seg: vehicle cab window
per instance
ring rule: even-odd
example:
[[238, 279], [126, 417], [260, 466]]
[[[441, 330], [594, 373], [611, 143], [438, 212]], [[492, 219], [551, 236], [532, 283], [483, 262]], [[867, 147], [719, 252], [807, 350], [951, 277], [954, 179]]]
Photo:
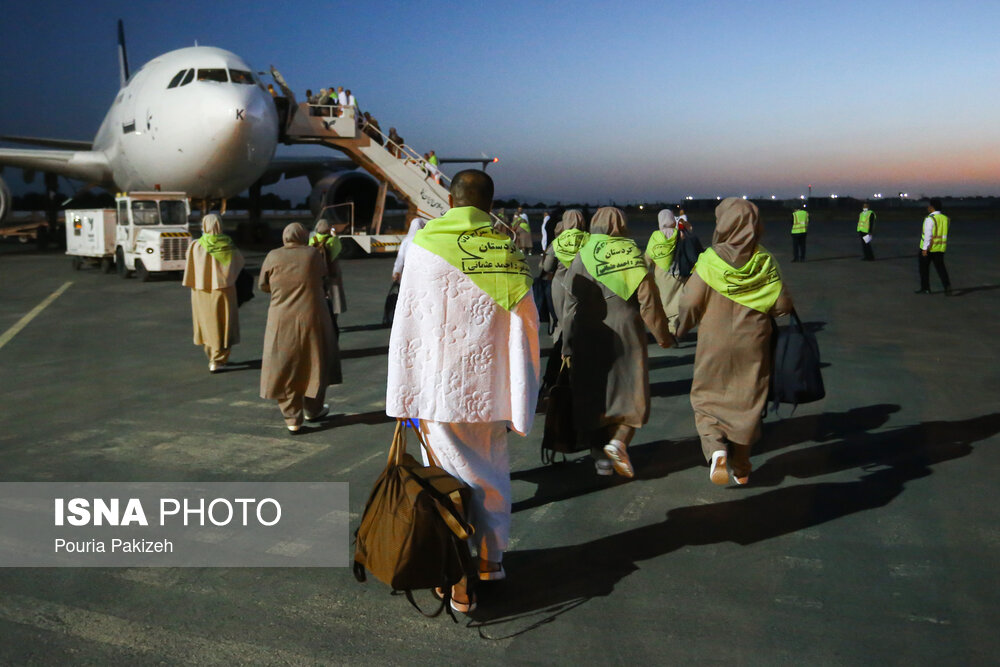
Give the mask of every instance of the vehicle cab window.
[[118, 204], [118, 224], [124, 226], [128, 225], [128, 212], [127, 205], [125, 201], [120, 201]]
[[254, 85], [255, 83], [252, 72], [241, 70], [236, 70], [230, 69], [229, 72], [230, 78], [233, 83], [248, 85]]
[[226, 83], [229, 80], [225, 69], [198, 69], [197, 73], [198, 81], [210, 81]]
[[168, 89], [177, 87], [181, 82], [188, 70], [181, 70], [172, 79], [167, 87]]
[[135, 225], [156, 225], [160, 223], [159, 210], [155, 201], [132, 201], [132, 212], [133, 220]]
[[183, 86], [188, 85], [193, 80], [195, 73], [195, 69], [189, 69], [180, 85]]
[[159, 202], [160, 216], [162, 223], [166, 225], [172, 225], [183, 226], [187, 225], [187, 214], [185, 202], [176, 200], [165, 200]]

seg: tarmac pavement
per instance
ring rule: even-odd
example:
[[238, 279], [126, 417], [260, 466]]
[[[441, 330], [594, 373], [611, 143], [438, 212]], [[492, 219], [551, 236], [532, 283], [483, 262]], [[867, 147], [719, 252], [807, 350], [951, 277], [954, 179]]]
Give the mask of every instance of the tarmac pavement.
[[[991, 500], [1000, 469], [989, 457], [1000, 444], [1000, 375], [995, 345], [1000, 338], [1000, 227], [996, 221], [963, 224], [956, 215], [946, 256], [956, 294], [945, 298], [932, 271], [933, 296], [916, 295], [919, 224], [880, 224], [873, 262], [863, 262], [852, 220], [810, 227], [807, 262], [792, 264], [788, 234], [771, 231], [764, 243], [777, 256], [801, 317], [816, 333], [823, 356], [827, 399], [767, 418], [748, 488], [722, 488], [709, 483], [687, 397], [695, 349], [693, 341], [667, 351], [651, 345], [652, 416], [631, 447], [637, 479], [598, 478], [588, 457], [546, 467], [539, 460], [543, 415], [528, 438], [510, 437], [514, 500], [513, 544], [505, 559], [508, 579], [483, 588], [479, 609], [457, 626], [446, 617], [426, 619], [375, 579], [359, 585], [348, 569], [136, 568], [0, 569], [0, 663], [5, 664], [641, 664], [995, 664], [1000, 646], [995, 630], [1000, 600], [1000, 509]], [[383, 414], [388, 330], [379, 325], [392, 262], [384, 257], [343, 262], [349, 312], [341, 315], [344, 384], [328, 390], [332, 418], [296, 437], [288, 435], [275, 402], [259, 399], [259, 364], [268, 299], [263, 293], [241, 308], [241, 339], [228, 370], [211, 376], [200, 348], [191, 345], [189, 294], [174, 276], [143, 283], [92, 270], [72, 271], [67, 256], [0, 245], [0, 336], [66, 283], [72, 283], [0, 348], [0, 481], [345, 481], [351, 484], [352, 532], [388, 450], [394, 424]], [[712, 223], [693, 220], [704, 241]], [[249, 252], [250, 267], [258, 267], [263, 254]]]

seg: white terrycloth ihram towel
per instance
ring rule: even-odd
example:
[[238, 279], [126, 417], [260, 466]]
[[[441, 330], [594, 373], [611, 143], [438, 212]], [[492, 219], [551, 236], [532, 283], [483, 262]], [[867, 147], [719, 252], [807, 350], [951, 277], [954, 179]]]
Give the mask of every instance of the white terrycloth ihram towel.
[[386, 413], [391, 417], [428, 419], [437, 422], [474, 423], [506, 421], [516, 433], [523, 435], [530, 431], [534, 417], [538, 391], [540, 366], [537, 311], [530, 291], [511, 311], [506, 311], [462, 273], [443, 259], [420, 246], [413, 244], [408, 248], [389, 345]]

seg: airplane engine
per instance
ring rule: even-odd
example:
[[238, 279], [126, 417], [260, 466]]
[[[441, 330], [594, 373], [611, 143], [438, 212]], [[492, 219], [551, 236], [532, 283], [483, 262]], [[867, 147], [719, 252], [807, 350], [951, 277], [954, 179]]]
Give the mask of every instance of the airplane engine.
[[4, 181], [0, 178], [0, 223], [6, 218], [12, 207], [12, 197], [10, 189]]
[[309, 204], [314, 216], [318, 217], [321, 213], [335, 224], [350, 223], [351, 207], [343, 204], [354, 203], [354, 222], [359, 225], [368, 225], [371, 221], [374, 213], [378, 189], [378, 182], [368, 174], [358, 171], [343, 171], [329, 174], [316, 182], [309, 197]]

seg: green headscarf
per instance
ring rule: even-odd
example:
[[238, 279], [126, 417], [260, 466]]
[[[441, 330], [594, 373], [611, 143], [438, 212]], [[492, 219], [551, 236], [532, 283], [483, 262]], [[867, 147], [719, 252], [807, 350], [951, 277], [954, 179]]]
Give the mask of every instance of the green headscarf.
[[648, 274], [642, 251], [632, 238], [626, 238], [627, 230], [624, 213], [619, 209], [612, 207], [605, 207], [598, 210], [591, 223], [591, 234], [585, 245], [580, 250], [579, 255], [588, 273], [624, 300], [628, 300]]
[[439, 218], [430, 221], [414, 235], [412, 242], [439, 256], [462, 272], [506, 310], [513, 308], [530, 290], [532, 282], [529, 269], [522, 253], [514, 248], [509, 237], [494, 231], [490, 214], [475, 207], [468, 206], [451, 209]]
[[556, 235], [553, 241], [553, 251], [557, 259], [568, 269], [572, 261], [589, 238], [589, 233], [584, 230], [584, 220], [582, 212], [577, 209], [571, 209], [564, 212], [563, 216], [555, 231]]
[[742, 305], [763, 313], [769, 312], [776, 302], [782, 289], [782, 283], [778, 266], [769, 252], [760, 245], [757, 250], [746, 264], [736, 270], [720, 258], [712, 247], [700, 254], [694, 269], [698, 274], [710, 287], [724, 296]]
[[228, 266], [232, 259], [232, 255], [235, 245], [230, 237], [221, 233], [221, 222], [217, 214], [207, 214], [202, 221], [202, 234], [198, 241], [199, 245], [211, 256], [224, 266]]
[[332, 225], [325, 219], [320, 219], [315, 226], [315, 233], [309, 242], [310, 246], [323, 248], [327, 257], [327, 261], [332, 261], [338, 257], [342, 250], [342, 243], [338, 236], [331, 234]]

